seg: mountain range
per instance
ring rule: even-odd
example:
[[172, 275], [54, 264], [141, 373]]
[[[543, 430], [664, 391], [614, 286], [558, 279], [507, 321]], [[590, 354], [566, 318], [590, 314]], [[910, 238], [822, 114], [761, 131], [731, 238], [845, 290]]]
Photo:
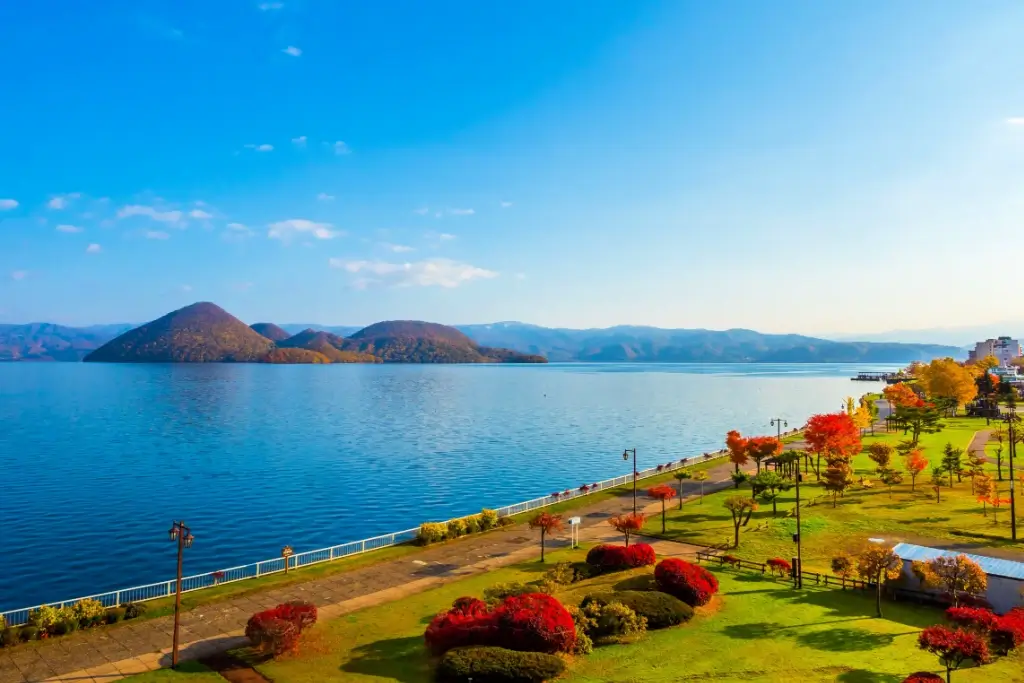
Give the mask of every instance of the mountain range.
[[[376, 358], [390, 362], [432, 362], [412, 359], [445, 356], [452, 362], [477, 362], [516, 358], [509, 353], [542, 356], [553, 362], [585, 361], [596, 362], [815, 362], [900, 363], [949, 356], [962, 359], [966, 354], [961, 347], [936, 344], [910, 344], [891, 342], [835, 341], [800, 335], [763, 334], [749, 330], [668, 329], [639, 326], [621, 326], [598, 329], [549, 328], [517, 322], [448, 326], [422, 322], [414, 335], [408, 336], [410, 321], [392, 321], [389, 336], [381, 337], [381, 323], [367, 327], [258, 323], [246, 329], [259, 335], [248, 355], [275, 348], [279, 358], [305, 358], [307, 362], [325, 362], [316, 356], [281, 349], [298, 348], [343, 362], [352, 361], [353, 356], [337, 356], [335, 352], [362, 354]], [[20, 325], [0, 325], [0, 360], [77, 361], [135, 326], [123, 324], [77, 328], [43, 323]], [[465, 335], [452, 348], [453, 332]], [[235, 336], [248, 338], [235, 327]]]

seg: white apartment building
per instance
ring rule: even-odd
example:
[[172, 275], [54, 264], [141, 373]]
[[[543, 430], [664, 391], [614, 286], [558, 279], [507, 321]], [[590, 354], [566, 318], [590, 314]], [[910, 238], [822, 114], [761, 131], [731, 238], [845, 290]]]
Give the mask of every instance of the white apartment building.
[[975, 348], [969, 352], [969, 360], [978, 360], [990, 355], [998, 359], [1001, 366], [1005, 367], [1009, 365], [1011, 360], [1022, 356], [1022, 347], [1018, 340], [1006, 336], [1002, 336], [995, 339], [990, 339], [981, 342], [977, 342]]

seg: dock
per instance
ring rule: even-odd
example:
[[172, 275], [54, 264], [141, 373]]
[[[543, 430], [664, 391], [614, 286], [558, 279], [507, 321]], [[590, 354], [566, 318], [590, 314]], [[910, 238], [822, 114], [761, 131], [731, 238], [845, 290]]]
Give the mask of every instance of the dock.
[[860, 372], [850, 380], [857, 381], [884, 382], [891, 384], [901, 381], [903, 377], [897, 373], [893, 372]]

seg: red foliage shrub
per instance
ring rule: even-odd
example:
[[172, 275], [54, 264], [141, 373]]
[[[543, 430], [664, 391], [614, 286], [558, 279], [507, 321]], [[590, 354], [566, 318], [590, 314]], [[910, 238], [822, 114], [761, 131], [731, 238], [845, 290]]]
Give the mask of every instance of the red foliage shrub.
[[942, 663], [950, 670], [958, 669], [964, 661], [970, 660], [979, 665], [988, 662], [991, 658], [987, 641], [974, 632], [957, 629], [953, 630], [941, 625], [936, 625], [924, 629], [919, 635], [918, 644], [919, 648], [937, 655]]
[[1024, 646], [1024, 608], [1015, 608], [1001, 617], [998, 617], [990, 632], [990, 636], [992, 648], [999, 654], [1006, 654], [1013, 650]]
[[498, 646], [513, 650], [550, 653], [571, 651], [576, 641], [575, 625], [570, 614], [558, 600], [547, 594], [534, 593], [508, 597], [492, 610], [481, 609], [472, 599], [460, 598], [452, 609], [435, 617], [425, 631], [426, 644], [433, 653], [440, 654], [456, 647], [486, 645]]
[[264, 652], [268, 651], [276, 655], [297, 649], [299, 635], [306, 628], [317, 622], [317, 607], [311, 603], [296, 601], [279, 605], [271, 609], [256, 613], [247, 622], [245, 634], [255, 648]]
[[770, 558], [766, 563], [771, 570], [773, 574], [777, 574], [781, 576], [791, 575], [792, 571], [792, 566], [790, 562], [782, 558]]
[[487, 603], [477, 598], [468, 596], [457, 598], [454, 602], [452, 607], [448, 612], [459, 614], [465, 616], [478, 616], [488, 611]]
[[706, 605], [719, 588], [718, 582], [715, 576], [703, 568], [676, 558], [667, 558], [657, 565], [655, 571], [655, 578], [658, 590], [674, 596], [692, 607]]
[[638, 543], [628, 547], [613, 545], [597, 545], [589, 551], [586, 558], [587, 564], [602, 571], [609, 571], [646, 566], [654, 564], [656, 560], [655, 552], [649, 544]]
[[951, 607], [946, 610], [946, 617], [954, 624], [961, 627], [973, 629], [982, 632], [986, 633], [990, 632], [998, 620], [998, 616], [991, 611], [986, 609], [973, 607]]
[[902, 683], [929, 683], [937, 681], [943, 683], [945, 679], [938, 675], [930, 672], [915, 672], [905, 678]]

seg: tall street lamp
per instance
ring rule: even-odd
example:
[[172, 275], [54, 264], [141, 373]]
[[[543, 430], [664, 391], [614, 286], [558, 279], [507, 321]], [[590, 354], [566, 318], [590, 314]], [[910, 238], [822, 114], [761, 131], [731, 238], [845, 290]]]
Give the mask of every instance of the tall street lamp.
[[[770, 424], [772, 426], [777, 426], [777, 440], [781, 449], [781, 432], [784, 427], [788, 429], [788, 422], [781, 418], [776, 417], [771, 419]], [[776, 462], [776, 471], [778, 468], [778, 459]]]
[[[794, 582], [796, 588], [802, 588], [802, 573], [801, 540], [800, 532], [801, 528], [800, 505], [800, 483], [802, 479], [802, 474], [798, 463], [795, 474], [796, 496], [796, 532], [793, 538], [797, 545], [797, 555], [794, 567]], [[776, 426], [777, 430], [778, 438], [781, 444], [781, 429], [789, 425], [784, 419], [776, 417], [770, 421], [771, 426]]]
[[623, 453], [623, 459], [628, 461], [631, 454], [633, 461], [633, 514], [637, 515], [637, 479], [636, 456], [636, 448], [631, 449], [625, 449]]
[[1011, 401], [1009, 405], [1010, 411], [1005, 419], [1008, 423], [1009, 457], [1010, 497], [1010, 505], [1011, 537], [1013, 541], [1017, 541], [1015, 501], [1014, 462], [1014, 458], [1016, 451], [1016, 441], [1015, 424], [1017, 420], [1015, 401]]
[[184, 548], [191, 547], [194, 541], [194, 537], [183, 521], [174, 521], [169, 532], [170, 540], [177, 543], [177, 565], [174, 621], [172, 659], [172, 668], [176, 668], [179, 660], [179, 634], [180, 612], [182, 585], [182, 575], [183, 553]]

